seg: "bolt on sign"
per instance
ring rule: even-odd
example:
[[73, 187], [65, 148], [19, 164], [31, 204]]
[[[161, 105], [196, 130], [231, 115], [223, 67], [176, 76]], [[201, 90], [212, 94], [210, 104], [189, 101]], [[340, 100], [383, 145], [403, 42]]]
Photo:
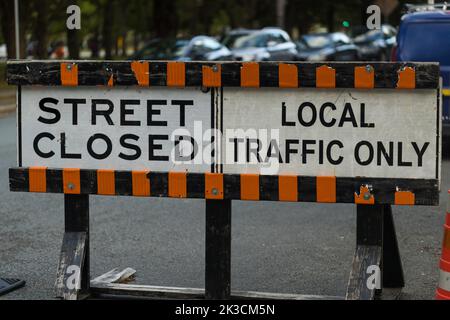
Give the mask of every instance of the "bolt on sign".
[[439, 66], [433, 63], [242, 63], [152, 62], [62, 62], [14, 61], [8, 63], [7, 82], [18, 86], [18, 167], [10, 170], [10, 190], [17, 191], [194, 198], [375, 204], [437, 205], [440, 179], [440, 105]]

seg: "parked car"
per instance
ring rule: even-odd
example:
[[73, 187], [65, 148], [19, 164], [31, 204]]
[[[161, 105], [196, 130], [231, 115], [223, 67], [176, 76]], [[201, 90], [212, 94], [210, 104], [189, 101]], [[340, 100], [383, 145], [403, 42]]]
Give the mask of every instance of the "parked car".
[[380, 29], [370, 30], [354, 38], [354, 43], [359, 47], [360, 51], [360, 58], [363, 60], [370, 60], [385, 61], [389, 60], [391, 51], [396, 42], [396, 34], [397, 32], [395, 28], [389, 25], [382, 25]]
[[442, 134], [444, 142], [450, 143], [450, 36], [450, 11], [437, 8], [430, 11], [413, 11], [408, 13], [402, 17], [397, 36], [397, 46], [393, 50], [393, 60], [400, 61], [440, 62], [440, 71], [443, 83], [442, 119], [443, 121], [442, 130]]
[[290, 61], [295, 60], [297, 53], [296, 45], [291, 40], [290, 36], [283, 30], [276, 28], [264, 28], [245, 37], [239, 38], [236, 42], [233, 50], [232, 51], [236, 60], [241, 61]]
[[215, 39], [207, 36], [196, 36], [192, 38], [159, 39], [156, 39], [151, 41], [140, 50], [132, 56], [132, 60], [159, 60], [202, 61], [233, 60], [233, 56], [230, 50]]
[[0, 60], [7, 59], [7, 48], [5, 44], [1, 44], [3, 45], [0, 45]]
[[258, 30], [239, 28], [241, 29], [234, 29], [226, 33], [220, 40], [220, 42], [228, 48], [232, 50], [235, 49], [235, 46], [238, 39], [251, 35], [251, 34], [256, 32]]
[[346, 34], [339, 32], [334, 33], [319, 33], [303, 35], [297, 43], [298, 53], [296, 58], [300, 61], [352, 61], [359, 60], [360, 57], [358, 48]]

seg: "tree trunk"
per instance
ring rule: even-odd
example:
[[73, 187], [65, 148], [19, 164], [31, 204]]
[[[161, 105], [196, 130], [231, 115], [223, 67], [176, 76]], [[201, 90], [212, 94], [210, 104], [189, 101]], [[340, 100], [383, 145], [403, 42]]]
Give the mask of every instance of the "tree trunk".
[[69, 53], [69, 58], [72, 59], [79, 59], [80, 57], [80, 37], [79, 35], [80, 31], [75, 29], [71, 30], [67, 29], [67, 45]]
[[327, 26], [328, 32], [334, 32], [335, 22], [335, 7], [333, 2], [329, 2], [327, 8]]
[[176, 36], [178, 27], [178, 18], [176, 12], [176, 5], [174, 0], [165, 0], [163, 1], [159, 0], [155, 0], [154, 3], [154, 28], [156, 37], [161, 38], [172, 37]]
[[49, 11], [48, 13], [49, 1], [47, 0], [40, 0], [38, 4], [36, 3], [37, 18], [35, 30], [35, 37], [37, 41], [37, 45], [35, 54], [37, 58], [42, 59], [48, 59], [48, 21]]
[[14, 13], [14, 0], [0, 0], [0, 18], [1, 22], [2, 34], [6, 44], [7, 48], [7, 52], [8, 58], [15, 58], [16, 56], [15, 51], [16, 53], [15, 46], [15, 36]]
[[103, 24], [102, 33], [103, 43], [103, 47], [105, 51], [105, 59], [107, 60], [111, 60], [112, 58], [113, 41], [112, 28], [112, 24], [110, 19], [107, 18], [112, 15], [113, 7], [114, 9], [113, 1], [107, 1], [103, 9], [104, 9], [103, 16]]

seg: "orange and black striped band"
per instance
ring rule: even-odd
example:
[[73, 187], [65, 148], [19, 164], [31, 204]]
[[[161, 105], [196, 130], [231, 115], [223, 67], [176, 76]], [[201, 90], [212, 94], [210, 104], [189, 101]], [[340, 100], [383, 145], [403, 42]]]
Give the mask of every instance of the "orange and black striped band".
[[50, 169], [43, 167], [31, 167], [29, 168], [11, 168], [9, 172], [10, 190], [20, 192], [30, 192], [124, 196], [164, 197], [179, 198], [216, 199], [226, 199], [260, 201], [273, 201], [339, 203], [412, 205], [438, 205], [438, 180], [418, 179], [368, 178], [318, 177], [307, 176], [235, 174], [167, 172], [99, 170], [71, 169]]
[[254, 88], [263, 87], [296, 88], [306, 87], [319, 88], [351, 88], [362, 89], [381, 88], [414, 89], [437, 89], [439, 85], [439, 65], [435, 63], [390, 63], [344, 62], [320, 63], [298, 62], [204, 62], [144, 61], [78, 61], [52, 62], [38, 61], [9, 61], [7, 67], [7, 80], [9, 84], [16, 85], [80, 86], [130, 86], [134, 85], [145, 87], [159, 86], [176, 87], [245, 87]]

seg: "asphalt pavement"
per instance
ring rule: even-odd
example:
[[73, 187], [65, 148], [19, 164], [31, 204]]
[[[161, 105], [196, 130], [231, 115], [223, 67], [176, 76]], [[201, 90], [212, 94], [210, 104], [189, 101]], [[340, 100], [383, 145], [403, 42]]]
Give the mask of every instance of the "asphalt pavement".
[[[344, 296], [355, 246], [355, 234], [356, 210], [354, 205], [338, 204], [328, 205], [301, 203], [242, 202], [234, 200], [232, 222], [232, 289], [240, 290]], [[96, 197], [91, 198], [91, 275], [98, 276], [116, 267], [121, 268], [131, 267], [137, 270], [136, 283], [156, 285], [200, 288], [204, 286], [204, 234], [205, 226], [204, 201], [150, 198]], [[0, 119], [0, 277], [22, 278], [28, 282], [25, 287], [0, 298], [5, 299], [54, 299], [54, 284], [63, 231], [63, 195], [11, 193], [8, 188], [8, 168], [16, 165], [16, 124], [14, 115], [9, 115]], [[406, 280], [406, 285], [401, 294], [401, 299], [433, 299], [438, 277], [438, 263], [440, 254], [447, 195], [446, 190], [450, 189], [450, 161], [447, 157], [442, 164], [442, 180], [441, 205], [437, 207], [393, 207], [394, 216]]]

